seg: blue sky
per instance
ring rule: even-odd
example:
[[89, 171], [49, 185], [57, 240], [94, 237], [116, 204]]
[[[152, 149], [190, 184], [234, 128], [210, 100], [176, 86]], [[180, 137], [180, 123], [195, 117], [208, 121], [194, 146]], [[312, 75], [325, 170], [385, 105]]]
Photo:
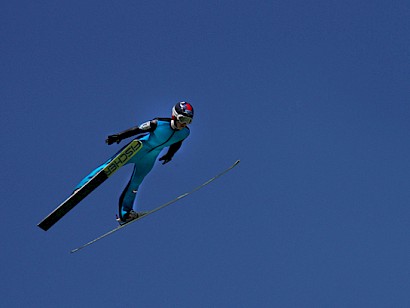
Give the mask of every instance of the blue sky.
[[[127, 304], [142, 307], [405, 307], [410, 305], [409, 185], [410, 163], [409, 121], [410, 9], [409, 1], [18, 1], [0, 3], [1, 71], [2, 200], [3, 210], [0, 227], [2, 236], [0, 301], [4, 307], [40, 306], [45, 307], [119, 307]], [[184, 99], [192, 103], [196, 112], [190, 135], [172, 162], [162, 167], [158, 162], [141, 187], [136, 209], [149, 210], [187, 191], [241, 159], [239, 166], [206, 188], [77, 253], [68, 252], [114, 227], [118, 198], [132, 170], [124, 167], [46, 233], [35, 225], [66, 198], [80, 179], [124, 145], [105, 146], [105, 137], [156, 117], [169, 117], [173, 104]]]

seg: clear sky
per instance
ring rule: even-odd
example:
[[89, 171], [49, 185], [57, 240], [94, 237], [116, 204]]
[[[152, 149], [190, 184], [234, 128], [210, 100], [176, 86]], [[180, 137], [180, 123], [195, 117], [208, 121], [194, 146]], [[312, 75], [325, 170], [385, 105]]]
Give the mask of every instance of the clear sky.
[[[0, 191], [2, 196], [0, 272], [0, 302], [3, 307], [271, 307], [410, 307], [410, 178], [410, 89], [410, 1], [364, 0], [210, 1], [104, 1], [30, 1], [14, 0], [0, 3], [1, 156], [2, 166]], [[172, 105], [181, 100], [190, 101], [196, 110], [190, 135], [172, 162], [164, 166], [158, 162], [141, 187], [137, 202], [137, 210], [149, 210], [187, 191], [241, 159], [241, 165], [202, 190], [73, 255], [69, 251], [116, 226], [117, 201], [130, 176], [131, 168], [123, 168], [46, 233], [35, 225], [66, 198], [80, 179], [126, 144], [106, 146], [105, 137], [156, 117], [170, 117]]]

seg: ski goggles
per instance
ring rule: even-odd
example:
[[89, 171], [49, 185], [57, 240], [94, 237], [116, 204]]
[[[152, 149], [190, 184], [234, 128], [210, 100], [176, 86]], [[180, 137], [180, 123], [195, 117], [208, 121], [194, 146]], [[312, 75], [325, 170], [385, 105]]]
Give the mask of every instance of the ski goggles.
[[193, 118], [182, 115], [178, 115], [176, 118], [177, 121], [183, 124], [188, 124], [192, 123], [192, 119]]

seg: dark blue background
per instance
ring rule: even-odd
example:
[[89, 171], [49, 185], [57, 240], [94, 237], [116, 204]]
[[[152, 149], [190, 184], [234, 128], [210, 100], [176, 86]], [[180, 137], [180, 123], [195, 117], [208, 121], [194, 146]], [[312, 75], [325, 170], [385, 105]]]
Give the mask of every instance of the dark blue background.
[[[2, 185], [0, 301], [4, 307], [122, 307], [126, 305], [142, 307], [405, 307], [410, 305], [409, 184], [409, 136], [410, 6], [408, 1], [110, 1], [15, 1], [3, 1], [0, 7]], [[158, 116], [170, 116], [172, 105], [181, 100], [191, 101], [196, 113], [189, 137], [170, 165], [157, 164], [140, 189], [138, 209], [149, 210], [189, 190], [241, 159], [241, 164], [224, 177], [183, 200], [71, 256], [69, 251], [114, 227], [118, 198], [132, 170], [125, 167], [46, 233], [35, 225], [69, 195], [80, 179], [118, 150], [121, 145], [106, 146], [104, 137]]]

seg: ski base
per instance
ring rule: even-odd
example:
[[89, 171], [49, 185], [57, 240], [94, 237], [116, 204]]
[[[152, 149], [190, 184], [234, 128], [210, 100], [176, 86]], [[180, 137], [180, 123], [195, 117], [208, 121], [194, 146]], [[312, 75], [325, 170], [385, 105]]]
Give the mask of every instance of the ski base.
[[223, 175], [232, 169], [239, 164], [240, 160], [237, 160], [234, 164], [222, 172], [210, 179], [188, 192], [185, 193], [177, 197], [176, 198], [161, 205], [148, 212], [144, 215], [128, 222], [113, 229], [109, 231], [89, 242], [75, 249], [71, 250], [71, 253], [74, 253], [86, 247], [91, 245], [100, 240], [116, 232], [125, 227], [150, 215], [182, 199], [204, 187]]

